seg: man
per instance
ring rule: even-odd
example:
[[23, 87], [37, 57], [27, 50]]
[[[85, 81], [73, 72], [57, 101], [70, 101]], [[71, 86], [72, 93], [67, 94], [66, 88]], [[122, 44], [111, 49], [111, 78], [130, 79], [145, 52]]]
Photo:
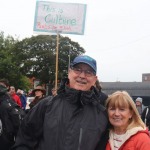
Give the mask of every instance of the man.
[[19, 106], [15, 104], [15, 103], [10, 97], [8, 94], [9, 86], [9, 81], [6, 79], [0, 79], [0, 150], [10, 150], [15, 141], [14, 141], [18, 131], [18, 129], [20, 125], [20, 121], [21, 117], [18, 113], [19, 112], [18, 107], [20, 108]]
[[135, 101], [136, 107], [141, 117], [143, 111], [145, 108], [145, 107], [142, 103], [143, 99], [141, 97], [137, 97], [137, 99]]
[[28, 113], [23, 122], [19, 131], [16, 141], [15, 145], [12, 149], [19, 150], [81, 150], [98, 150], [105, 149], [105, 143], [108, 142], [104, 140], [104, 135], [106, 131], [107, 127], [108, 121], [107, 115], [104, 107], [100, 104], [98, 99], [99, 95], [94, 91], [97, 91], [94, 86], [97, 79], [96, 73], [97, 71], [96, 61], [92, 58], [88, 56], [77, 56], [71, 64], [68, 73], [68, 80], [62, 84], [60, 89], [55, 97], [51, 96], [46, 98], [39, 103]]

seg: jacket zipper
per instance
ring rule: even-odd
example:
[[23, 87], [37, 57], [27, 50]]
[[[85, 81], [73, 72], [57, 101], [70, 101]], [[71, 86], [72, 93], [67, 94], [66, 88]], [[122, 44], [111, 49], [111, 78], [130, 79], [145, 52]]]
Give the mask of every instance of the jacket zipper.
[[84, 129], [80, 128], [79, 141], [78, 150], [80, 150], [82, 138], [83, 130]]

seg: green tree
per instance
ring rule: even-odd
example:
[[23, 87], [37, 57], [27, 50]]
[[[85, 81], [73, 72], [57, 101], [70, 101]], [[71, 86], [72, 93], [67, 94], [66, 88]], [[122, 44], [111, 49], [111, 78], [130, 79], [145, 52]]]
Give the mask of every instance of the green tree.
[[[15, 56], [13, 55], [12, 50], [17, 42], [19, 41], [15, 39], [11, 36], [7, 36], [5, 39], [4, 34], [4, 32], [0, 32], [0, 78], [4, 78], [8, 79], [11, 85], [13, 85], [17, 88], [19, 87], [23, 89], [25, 88], [29, 88], [30, 84], [29, 86], [29, 81], [21, 74], [19, 66], [16, 65], [15, 61], [13, 61]], [[27, 86], [24, 86], [25, 85]]]
[[[49, 83], [49, 82], [53, 83], [55, 79], [55, 73], [56, 53], [56, 47], [57, 41], [56, 35], [50, 35], [52, 36], [46, 35], [39, 35], [37, 36], [33, 36], [30, 38], [26, 38], [16, 43], [11, 52], [15, 57], [13, 57], [13, 60], [20, 69], [21, 73], [28, 77], [34, 77], [39, 79], [43, 83]], [[68, 55], [70, 55], [71, 59], [71, 60], [78, 55], [85, 53], [85, 50], [77, 43], [72, 41], [67, 37], [59, 36], [59, 46], [58, 75], [58, 77], [59, 81], [62, 77], [67, 75], [69, 59]]]

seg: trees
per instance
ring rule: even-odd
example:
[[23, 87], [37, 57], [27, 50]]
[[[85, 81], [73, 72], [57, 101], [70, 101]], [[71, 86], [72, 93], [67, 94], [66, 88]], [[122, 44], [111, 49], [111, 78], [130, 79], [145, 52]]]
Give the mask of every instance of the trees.
[[[13, 57], [13, 60], [19, 68], [20, 72], [24, 75], [28, 77], [34, 77], [39, 79], [43, 83], [54, 83], [55, 79], [55, 66], [56, 60], [55, 62], [56, 56], [56, 35], [50, 35], [52, 36], [46, 35], [40, 35], [36, 36], [32, 36], [31, 38], [26, 38], [21, 41], [17, 42], [11, 51], [11, 53], [16, 57]], [[64, 37], [59, 35], [59, 47], [58, 76], [58, 81], [62, 78], [67, 75], [68, 69], [69, 58], [68, 55], [70, 55], [71, 59], [71, 60], [76, 56], [85, 53], [85, 51], [78, 43], [71, 41], [68, 37]]]
[[[55, 75], [56, 51], [56, 47], [57, 41], [56, 35], [43, 35], [33, 36], [30, 38], [26, 38], [20, 41], [17, 39], [15, 39], [11, 36], [4, 37], [4, 33], [0, 31], [0, 78], [7, 78], [10, 82], [13, 85], [17, 88], [28, 89], [30, 85], [27, 77], [34, 77], [39, 80], [43, 83], [49, 83], [54, 84], [55, 79]], [[71, 60], [78, 55], [85, 53], [85, 50], [76, 42], [72, 41], [68, 37], [64, 37], [60, 35], [59, 36], [59, 48], [58, 69], [58, 80], [60, 80], [65, 76], [67, 76], [69, 61], [69, 54], [70, 56], [70, 60]]]
[[12, 54], [12, 50], [15, 45], [18, 41], [18, 40], [13, 38], [12, 36], [7, 36], [5, 39], [4, 34], [4, 32], [0, 32], [0, 78], [5, 78], [9, 80], [10, 84], [16, 87], [16, 88], [20, 87], [18, 88], [28, 88], [29, 84], [28, 79], [22, 74], [21, 73], [19, 69], [19, 66], [16, 65], [15, 61], [13, 61], [14, 57]]

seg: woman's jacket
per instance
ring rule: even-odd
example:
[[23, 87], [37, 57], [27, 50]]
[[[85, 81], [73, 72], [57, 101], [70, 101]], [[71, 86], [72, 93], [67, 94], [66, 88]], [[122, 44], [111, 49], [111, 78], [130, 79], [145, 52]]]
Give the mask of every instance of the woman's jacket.
[[[150, 137], [149, 133], [147, 129], [143, 129], [142, 127], [136, 127], [132, 129], [131, 129], [128, 131], [126, 132], [129, 132], [125, 135], [127, 135], [124, 139], [124, 143], [122, 145], [119, 149], [120, 150], [149, 150], [150, 148]], [[113, 139], [113, 134], [110, 130], [110, 138], [108, 143], [107, 144], [106, 150], [114, 150], [113, 146], [114, 148], [114, 145], [112, 144], [113, 142], [112, 143]]]

